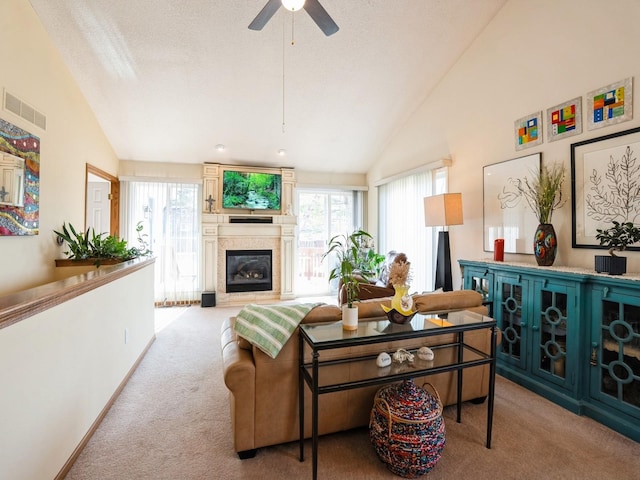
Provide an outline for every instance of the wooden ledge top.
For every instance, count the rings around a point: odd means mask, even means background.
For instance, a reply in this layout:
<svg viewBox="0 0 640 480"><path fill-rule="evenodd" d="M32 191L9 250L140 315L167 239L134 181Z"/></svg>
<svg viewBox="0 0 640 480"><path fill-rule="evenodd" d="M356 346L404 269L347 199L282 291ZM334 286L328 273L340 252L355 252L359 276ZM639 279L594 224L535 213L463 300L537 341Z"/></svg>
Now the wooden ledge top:
<svg viewBox="0 0 640 480"><path fill-rule="evenodd" d="M155 258L138 258L115 265L103 266L89 272L52 282L14 293L0 296L0 329L5 328L24 319L46 310L73 298L126 276L155 262Z"/></svg>

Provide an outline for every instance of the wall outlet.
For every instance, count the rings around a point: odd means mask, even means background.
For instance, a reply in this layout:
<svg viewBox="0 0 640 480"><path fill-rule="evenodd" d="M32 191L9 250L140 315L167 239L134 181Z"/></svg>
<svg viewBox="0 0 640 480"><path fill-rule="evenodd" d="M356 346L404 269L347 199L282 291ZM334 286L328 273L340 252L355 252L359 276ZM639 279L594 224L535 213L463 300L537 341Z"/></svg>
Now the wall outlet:
<svg viewBox="0 0 640 480"><path fill-rule="evenodd" d="M124 343L127 344L129 339L129 333L128 328L125 328L124 333Z"/></svg>

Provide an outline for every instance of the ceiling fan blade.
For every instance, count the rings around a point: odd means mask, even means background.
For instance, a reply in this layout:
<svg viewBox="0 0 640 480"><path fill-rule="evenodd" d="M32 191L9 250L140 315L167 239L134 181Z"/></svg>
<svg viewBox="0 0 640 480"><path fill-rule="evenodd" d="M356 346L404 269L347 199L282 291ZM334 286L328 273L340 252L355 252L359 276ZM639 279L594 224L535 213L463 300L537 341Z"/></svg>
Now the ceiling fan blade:
<svg viewBox="0 0 640 480"><path fill-rule="evenodd" d="M318 26L325 34L327 37L337 32L339 28L323 7L318 0L306 0L303 7Z"/></svg>
<svg viewBox="0 0 640 480"><path fill-rule="evenodd" d="M280 7L282 5L281 0L269 0L264 7L250 24L248 28L252 30L262 30L266 23L270 20Z"/></svg>

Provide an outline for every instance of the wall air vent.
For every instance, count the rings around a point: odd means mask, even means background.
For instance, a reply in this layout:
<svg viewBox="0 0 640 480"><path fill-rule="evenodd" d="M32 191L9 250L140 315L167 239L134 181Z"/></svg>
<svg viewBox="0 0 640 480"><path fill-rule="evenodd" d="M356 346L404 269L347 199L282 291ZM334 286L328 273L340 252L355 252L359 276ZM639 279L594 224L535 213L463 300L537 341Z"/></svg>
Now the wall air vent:
<svg viewBox="0 0 640 480"><path fill-rule="evenodd" d="M13 113L46 131L46 116L31 106L5 90L4 93L4 109Z"/></svg>

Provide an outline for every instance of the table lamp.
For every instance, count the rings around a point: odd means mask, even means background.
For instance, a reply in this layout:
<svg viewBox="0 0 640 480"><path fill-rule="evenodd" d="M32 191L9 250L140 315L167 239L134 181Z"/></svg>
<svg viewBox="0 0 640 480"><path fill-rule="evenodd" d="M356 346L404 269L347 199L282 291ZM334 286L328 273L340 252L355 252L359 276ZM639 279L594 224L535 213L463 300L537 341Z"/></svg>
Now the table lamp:
<svg viewBox="0 0 640 480"><path fill-rule="evenodd" d="M441 288L445 291L452 291L452 279L448 225L463 225L462 198L461 193L445 193L424 198L425 227L442 227L445 229L439 232L438 239L437 259L436 264L435 289Z"/></svg>

